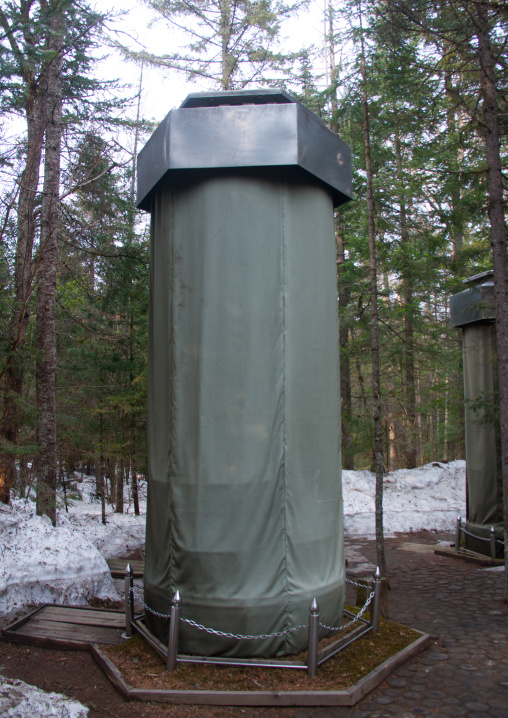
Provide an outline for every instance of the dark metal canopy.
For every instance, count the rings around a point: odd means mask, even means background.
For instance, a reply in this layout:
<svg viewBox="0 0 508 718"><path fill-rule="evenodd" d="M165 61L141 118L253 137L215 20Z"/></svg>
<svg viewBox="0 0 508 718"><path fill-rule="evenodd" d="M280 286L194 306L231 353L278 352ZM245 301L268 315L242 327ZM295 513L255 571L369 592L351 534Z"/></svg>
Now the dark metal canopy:
<svg viewBox="0 0 508 718"><path fill-rule="evenodd" d="M303 170L327 185L331 190L335 206L339 206L352 198L351 152L349 146L328 129L319 118L286 92L279 90L256 90L252 91L199 93L189 95L179 110L172 110L161 123L138 156L138 175L137 206L149 212L151 193L160 182L170 181L180 170L197 170L275 167L288 167L297 172Z"/></svg>
<svg viewBox="0 0 508 718"><path fill-rule="evenodd" d="M450 297L450 322L453 327L461 327L476 322L487 322L495 320L495 309L493 271L489 270L463 280L464 283L469 285L467 289L457 294Z"/></svg>
<svg viewBox="0 0 508 718"><path fill-rule="evenodd" d="M189 94L179 108L214 107L231 105L256 104L277 104L294 103L298 101L282 89L259 89L257 90L229 91L194 93Z"/></svg>

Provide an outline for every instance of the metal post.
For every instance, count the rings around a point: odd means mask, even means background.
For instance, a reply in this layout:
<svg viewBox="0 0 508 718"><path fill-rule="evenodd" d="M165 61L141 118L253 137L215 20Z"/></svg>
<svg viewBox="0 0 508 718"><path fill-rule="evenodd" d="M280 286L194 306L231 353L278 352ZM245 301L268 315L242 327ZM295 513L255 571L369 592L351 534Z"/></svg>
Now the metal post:
<svg viewBox="0 0 508 718"><path fill-rule="evenodd" d="M371 617L370 621L373 631L377 632L379 627L379 622L381 602L381 592L382 584L381 575L379 567L376 567L373 582L373 588L374 594L371 606Z"/></svg>
<svg viewBox="0 0 508 718"><path fill-rule="evenodd" d="M134 575L132 567L129 567L130 571L130 609L131 623L134 624L135 614L135 599L133 591L134 587Z"/></svg>
<svg viewBox="0 0 508 718"><path fill-rule="evenodd" d="M496 558L496 539L494 526L491 526L490 535L490 548L491 558L494 559Z"/></svg>
<svg viewBox="0 0 508 718"><path fill-rule="evenodd" d="M125 571L124 587L125 599L125 636L128 638L132 637L133 606L134 602L132 591L133 581L132 570L130 564L127 564Z"/></svg>
<svg viewBox="0 0 508 718"><path fill-rule="evenodd" d="M318 654L319 628L319 607L315 597L309 609L308 640L307 669L309 677L315 677L317 672Z"/></svg>
<svg viewBox="0 0 508 718"><path fill-rule="evenodd" d="M167 659L167 670L171 672L174 670L177 664L178 643L179 633L179 626L181 606L181 599L178 589L173 597L170 616L170 622Z"/></svg>
<svg viewBox="0 0 508 718"><path fill-rule="evenodd" d="M459 551L461 536L461 516L459 515L457 519L456 529L455 544L455 553L458 553Z"/></svg>

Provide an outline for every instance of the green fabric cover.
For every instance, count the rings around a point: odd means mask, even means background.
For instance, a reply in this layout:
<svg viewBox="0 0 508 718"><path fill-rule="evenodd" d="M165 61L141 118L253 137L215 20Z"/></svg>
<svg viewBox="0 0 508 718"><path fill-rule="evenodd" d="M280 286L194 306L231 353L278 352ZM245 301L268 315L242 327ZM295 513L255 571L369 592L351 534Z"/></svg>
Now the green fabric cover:
<svg viewBox="0 0 508 718"><path fill-rule="evenodd" d="M499 427L496 422L489 421L483 408L473 409L470 403L478 399L493 400L496 392L496 346L495 323L478 323L463 326L464 386L465 402L465 426L467 471L468 523L486 526L489 530L492 525L502 525L503 515L501 457ZM486 544L486 551L490 550Z"/></svg>
<svg viewBox="0 0 508 718"><path fill-rule="evenodd" d="M144 598L154 610L168 614L175 589L181 592L183 617L225 632L259 635L307 624L312 597L317 597L323 624L340 624L345 590L340 463L337 284L332 201L325 187L316 180L282 170L180 174L178 182L158 188L152 203L149 368L149 477ZM306 627L283 637L241 642L208 634L183 623L179 650L202 655L281 655L300 651L307 643ZM147 613L147 625L164 643L167 639L167 622Z"/></svg>

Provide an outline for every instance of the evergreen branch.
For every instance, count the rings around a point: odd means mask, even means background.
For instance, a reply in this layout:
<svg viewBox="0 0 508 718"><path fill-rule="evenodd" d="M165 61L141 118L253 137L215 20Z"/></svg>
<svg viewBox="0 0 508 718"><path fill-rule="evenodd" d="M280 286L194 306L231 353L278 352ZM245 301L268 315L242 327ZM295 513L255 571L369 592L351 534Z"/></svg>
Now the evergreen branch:
<svg viewBox="0 0 508 718"><path fill-rule="evenodd" d="M91 184L99 180L100 178L109 173L115 168L119 168L130 164L130 160L126 160L124 163L120 163L112 161L104 170L97 175L92 177L87 180L82 181L70 186L70 188L60 196L60 200L62 201L69 196Z"/></svg>

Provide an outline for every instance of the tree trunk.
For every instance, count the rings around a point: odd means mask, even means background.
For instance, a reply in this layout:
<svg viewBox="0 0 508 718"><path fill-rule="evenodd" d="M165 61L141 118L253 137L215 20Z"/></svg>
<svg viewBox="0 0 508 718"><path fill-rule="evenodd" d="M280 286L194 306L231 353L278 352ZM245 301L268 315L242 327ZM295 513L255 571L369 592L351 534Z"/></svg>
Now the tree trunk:
<svg viewBox="0 0 508 718"><path fill-rule="evenodd" d="M124 487L124 460L120 459L118 463L116 474L116 504L115 513L123 513L124 505L124 499L123 495Z"/></svg>
<svg viewBox="0 0 508 718"><path fill-rule="evenodd" d="M131 466L132 495L134 507L134 512L136 516L140 516L139 503L138 485L137 478L137 468L136 461L132 459Z"/></svg>
<svg viewBox="0 0 508 718"><path fill-rule="evenodd" d="M221 82L221 90L226 91L231 89L231 79L234 69L235 59L230 50L229 45L231 37L231 11L230 0L220 0L220 12L221 16L220 25L221 49L221 69L222 73Z"/></svg>
<svg viewBox="0 0 508 718"><path fill-rule="evenodd" d="M375 503L376 543L377 563L382 576L386 578L387 574L383 524L383 479L384 475L383 458L383 432L381 412L380 383L378 317L377 264L375 242L375 236L374 215L375 211L372 186L372 174L370 140L369 109L367 91L367 83L363 36L361 24L361 7L360 10L361 64L363 95L364 125L364 139L366 170L369 250L370 264L371 335L373 409L374 439L375 472L376 476Z"/></svg>
<svg viewBox="0 0 508 718"><path fill-rule="evenodd" d="M115 467L110 457L106 455L104 458L104 463L105 487L107 487L107 480L109 480L109 490L107 494L108 503L113 504L114 502L114 498L116 495L116 484Z"/></svg>
<svg viewBox="0 0 508 718"><path fill-rule="evenodd" d="M350 364L348 351L349 327L345 313L348 302L348 291L341 279L345 257L344 234L343 220L340 213L337 218L337 232L336 236L337 248L337 262L339 310L342 314L339 324L340 378L341 410L342 467L347 470L354 470L353 439L350 428L352 406ZM337 84L338 70L335 59L334 12L331 0L328 1L328 12L329 32L327 38L325 33L325 39L328 43L328 56L330 79L331 116L330 130L338 135L339 129L337 118L338 103L337 96Z"/></svg>
<svg viewBox="0 0 508 718"><path fill-rule="evenodd" d="M101 502L101 514L102 524L106 526L105 493L105 487L103 467L103 458L101 455L97 455L95 461L96 485L96 490L97 494L100 498Z"/></svg>
<svg viewBox="0 0 508 718"><path fill-rule="evenodd" d="M408 227L404 185L402 155L399 135L395 133L395 144L399 189L399 207L401 242L402 250L404 257L404 269L402 273L404 332L404 397L406 420L405 445L405 458L406 468L416 468L416 440L415 435L416 401L414 365L414 323L413 300L413 288L411 272L408 267L410 255L410 240Z"/></svg>
<svg viewBox="0 0 508 718"><path fill-rule="evenodd" d="M36 369L37 417L37 443L39 447L37 466L37 515L48 515L54 525L56 520L57 445L56 440L56 348L55 303L58 256L58 243L60 160L62 99L62 71L63 17L55 0L53 12L49 20L47 48L51 58L48 68L47 80L44 179L42 206L41 241L39 252L37 295L37 315L36 338L38 352Z"/></svg>
<svg viewBox="0 0 508 718"><path fill-rule="evenodd" d="M335 54L334 17L334 9L331 0L328 0L328 7L329 35L328 37L330 86L331 110L331 122L330 129L337 135L339 131L337 117L338 106L337 93L338 69L336 65Z"/></svg>
<svg viewBox="0 0 508 718"><path fill-rule="evenodd" d="M365 387L365 383L362 370L361 364L358 355L355 355L355 362L360 390L360 394L362 402L364 416L367 417L369 414L368 402Z"/></svg>
<svg viewBox="0 0 508 718"><path fill-rule="evenodd" d="M6 363L3 415L1 425L1 432L6 448L0 456L0 501L6 503L10 502L10 492L15 480L15 461L19 430L19 418L18 403L23 391L23 361L21 353L25 342L27 328L30 315L30 298L33 286L32 257L35 232L35 206L40 170L41 155L44 133L43 97L44 83L36 78L31 64L24 59L22 74L26 98L24 107L27 126L27 154L25 167L21 176L17 212L17 235L14 276L14 303L9 325L8 353ZM18 57L18 49L3 12L0 17L1 23L11 43L14 57ZM34 44L34 38L28 33L29 21L29 5L24 9L25 34L25 40L29 46Z"/></svg>
<svg viewBox="0 0 508 718"><path fill-rule="evenodd" d="M490 223L490 232L493 260L496 319L497 360L498 367L502 463L504 524L505 564L505 578L504 601L508 603L508 270L501 156L498 102L494 71L495 64L489 34L488 11L486 6L479 3L476 6L476 33L478 40L479 66L481 71L482 107L482 115L487 165L488 207Z"/></svg>
<svg viewBox="0 0 508 718"><path fill-rule="evenodd" d="M459 260L463 248L464 226L463 215L460 208L461 188L458 169L459 171L458 153L451 158L450 169L453 178L450 192L451 216L451 220L452 256L454 260ZM447 110L446 108L448 137L454 140L456 131L456 119L454 106L455 98L455 89L453 85L451 71L445 71L445 90L447 101ZM449 47L445 45L445 50L449 51Z"/></svg>
<svg viewBox="0 0 508 718"><path fill-rule="evenodd" d="M348 349L349 337L349 325L345 312L348 302L348 291L341 280L345 258L344 245L344 232L340 215L338 219L337 242L337 265L338 281L339 311L343 314L340 318L339 329L340 373L341 415L342 455L342 467L347 470L354 470L353 438L350 427L352 411L351 379L350 364Z"/></svg>

